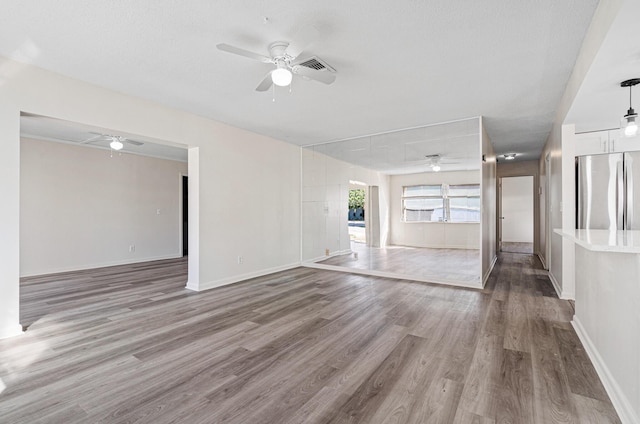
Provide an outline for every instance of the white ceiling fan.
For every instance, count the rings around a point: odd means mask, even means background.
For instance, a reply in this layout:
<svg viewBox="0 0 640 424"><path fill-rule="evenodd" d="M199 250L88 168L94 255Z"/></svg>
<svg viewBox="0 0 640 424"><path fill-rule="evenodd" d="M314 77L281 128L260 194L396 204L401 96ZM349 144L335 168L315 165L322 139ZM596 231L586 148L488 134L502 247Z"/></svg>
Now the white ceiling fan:
<svg viewBox="0 0 640 424"><path fill-rule="evenodd" d="M138 141L129 139L125 137L113 135L94 132L89 133L96 135L79 143L82 144L87 144L103 140L110 141L109 146L114 150L121 150L124 146L124 142L132 145L139 146L143 145L145 143Z"/></svg>
<svg viewBox="0 0 640 424"><path fill-rule="evenodd" d="M427 165L435 172L439 172L441 169L441 164L458 164L461 162L451 161L444 157L440 154L431 154L429 155L424 155L427 161Z"/></svg>
<svg viewBox="0 0 640 424"><path fill-rule="evenodd" d="M274 84L280 86L286 86L290 85L294 74L329 85L334 82L336 78L334 69L322 60L314 56L303 60L296 60L308 45L320 37L318 30L312 26L306 26L299 31L291 42L281 41L275 41L268 46L269 56L263 55L223 43L217 45L217 49L266 63L274 64L275 68L266 75L260 84L256 87L256 91L267 91Z"/></svg>

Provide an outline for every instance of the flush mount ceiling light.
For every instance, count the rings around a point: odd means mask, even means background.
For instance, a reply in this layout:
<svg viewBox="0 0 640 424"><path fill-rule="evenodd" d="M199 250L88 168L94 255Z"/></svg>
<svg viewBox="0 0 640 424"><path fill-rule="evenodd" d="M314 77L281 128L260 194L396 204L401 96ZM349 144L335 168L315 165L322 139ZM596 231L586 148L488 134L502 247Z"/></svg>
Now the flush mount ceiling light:
<svg viewBox="0 0 640 424"><path fill-rule="evenodd" d="M504 159L507 160L514 160L516 156L516 154L514 153L510 153L512 154L507 154L503 155Z"/></svg>
<svg viewBox="0 0 640 424"><path fill-rule="evenodd" d="M431 169L435 172L439 172L441 168L439 165L435 164L433 165L431 165Z"/></svg>
<svg viewBox="0 0 640 424"><path fill-rule="evenodd" d="M632 87L640 83L640 78L635 78L633 79L626 80L620 83L620 87L629 87L629 100L630 104L627 113L623 117L621 126L624 130L624 135L627 137L632 137L636 136L638 132L638 128L637 124L636 119L638 115L634 110L632 106Z"/></svg>

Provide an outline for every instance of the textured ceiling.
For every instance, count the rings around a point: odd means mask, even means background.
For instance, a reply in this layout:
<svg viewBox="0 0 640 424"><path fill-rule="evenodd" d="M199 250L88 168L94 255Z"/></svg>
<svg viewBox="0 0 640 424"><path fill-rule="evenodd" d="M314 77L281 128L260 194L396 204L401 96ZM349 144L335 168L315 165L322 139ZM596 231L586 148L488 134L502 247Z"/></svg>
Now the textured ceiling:
<svg viewBox="0 0 640 424"><path fill-rule="evenodd" d="M172 145L167 142L142 136L117 132L107 129L85 125L47 117L23 113L20 118L21 136L23 137L101 149L110 150L109 144L110 140L105 137L97 137L101 134L123 137L143 144L134 144L125 142L121 153L129 153L163 159L187 162L188 156L186 148Z"/></svg>
<svg viewBox="0 0 640 424"><path fill-rule="evenodd" d="M474 1L450 0L348 1L329 0L269 1L194 0L187 2L156 0L93 2L76 0L3 2L3 21L0 27L0 54L105 87L158 102L296 144L305 145L483 115L497 153L518 152L523 160L538 157L550 128L555 111L598 0ZM271 91L260 93L253 90L271 66L216 50L216 43L227 43L266 55L269 42L290 39L301 26L314 24L323 36L307 49L307 54L319 56L337 70L337 82L329 86L311 81L295 80L290 94L287 89L276 89L274 103Z"/></svg>
<svg viewBox="0 0 640 424"><path fill-rule="evenodd" d="M447 171L476 170L480 169L481 159L479 125L479 118L465 120L357 138L336 142L315 145L308 148L320 153L363 167L391 175L427 172L432 172L430 165L439 165L442 172Z"/></svg>

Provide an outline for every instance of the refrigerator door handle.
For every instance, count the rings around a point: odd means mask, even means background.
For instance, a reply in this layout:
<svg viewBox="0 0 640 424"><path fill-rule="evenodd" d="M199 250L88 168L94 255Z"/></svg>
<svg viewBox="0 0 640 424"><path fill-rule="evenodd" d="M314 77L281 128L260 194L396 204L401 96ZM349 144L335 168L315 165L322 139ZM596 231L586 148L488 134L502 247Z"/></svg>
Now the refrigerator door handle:
<svg viewBox="0 0 640 424"><path fill-rule="evenodd" d="M624 169L622 160L616 164L616 218L617 230L623 230L624 228L625 194Z"/></svg>
<svg viewBox="0 0 640 424"><path fill-rule="evenodd" d="M625 209L624 218L624 229L631 229L634 227L633 216L634 218L633 201L633 176L631 168L633 162L633 158L629 154L625 154L624 161L624 186L625 200L624 211Z"/></svg>

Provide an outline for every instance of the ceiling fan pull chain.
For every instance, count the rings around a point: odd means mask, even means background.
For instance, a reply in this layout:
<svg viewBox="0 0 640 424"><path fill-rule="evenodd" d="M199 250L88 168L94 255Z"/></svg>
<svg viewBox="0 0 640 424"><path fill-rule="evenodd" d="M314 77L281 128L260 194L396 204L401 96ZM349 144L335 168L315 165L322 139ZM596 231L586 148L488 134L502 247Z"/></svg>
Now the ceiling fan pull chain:
<svg viewBox="0 0 640 424"><path fill-rule="evenodd" d="M272 102L275 102L276 101L275 96L275 84L273 84L272 87Z"/></svg>

